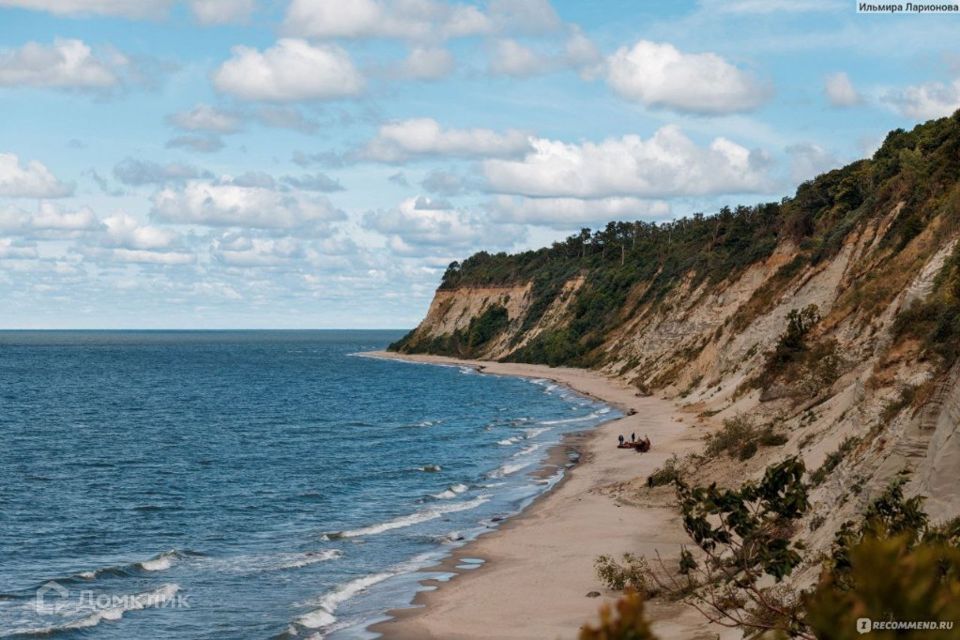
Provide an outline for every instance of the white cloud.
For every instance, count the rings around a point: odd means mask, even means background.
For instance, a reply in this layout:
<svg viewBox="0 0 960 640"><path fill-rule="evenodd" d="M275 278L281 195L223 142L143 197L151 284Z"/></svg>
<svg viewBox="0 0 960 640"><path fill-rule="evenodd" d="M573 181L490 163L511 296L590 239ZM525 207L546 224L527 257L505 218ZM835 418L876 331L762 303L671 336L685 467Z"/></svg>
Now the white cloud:
<svg viewBox="0 0 960 640"><path fill-rule="evenodd" d="M211 247L211 253L216 260L227 265L244 267L275 266L303 259L305 255L305 251L302 241L289 237L262 237L230 232L214 240Z"/></svg>
<svg viewBox="0 0 960 640"><path fill-rule="evenodd" d="M745 111L756 107L766 99L768 92L752 75L736 67L715 53L683 53L670 44L640 40L631 47L622 47L607 59L607 81L614 90L624 98L640 102L649 107L665 108L683 112L702 114L718 114Z"/></svg>
<svg viewBox="0 0 960 640"><path fill-rule="evenodd" d="M854 106L862 102L862 98L855 88L848 75L843 72L837 72L826 76L824 90L830 104L835 107L847 107Z"/></svg>
<svg viewBox="0 0 960 640"><path fill-rule="evenodd" d="M361 158L383 162L400 162L411 157L422 156L494 157L514 156L530 149L529 135L515 130L509 130L501 134L488 129L443 129L437 121L429 118L419 118L381 125L377 136L359 152Z"/></svg>
<svg viewBox="0 0 960 640"><path fill-rule="evenodd" d="M593 143L572 144L545 139L532 140L533 150L521 160L490 159L484 162L483 169L490 190L495 192L545 197L570 197L593 198L615 196L658 197L728 193L768 192L771 186L765 172L765 157L759 152L753 152L724 138L717 138L707 147L700 147L682 133L678 127L664 126L647 140L635 135Z"/></svg>
<svg viewBox="0 0 960 640"><path fill-rule="evenodd" d="M100 56L95 55L90 47L82 41L74 39L56 39L51 46L30 41L19 49L0 51L0 86L20 86L101 90L116 86L121 80L117 72L128 64L128 60L118 52Z"/></svg>
<svg viewBox="0 0 960 640"><path fill-rule="evenodd" d="M839 166L840 162L834 155L819 145L808 143L801 143L787 147L786 151L790 159L790 173L791 181L795 184L811 179L820 174Z"/></svg>
<svg viewBox="0 0 960 640"><path fill-rule="evenodd" d="M122 183L132 186L141 186L147 184L160 184L173 181L181 181L201 177L201 172L193 166L177 163L160 164L152 161L140 160L128 157L116 165L113 170L114 177Z"/></svg>
<svg viewBox="0 0 960 640"><path fill-rule="evenodd" d="M496 29L502 32L529 33L542 33L554 31L560 28L562 23L548 0L492 0L489 4L490 15Z"/></svg>
<svg viewBox="0 0 960 640"><path fill-rule="evenodd" d="M446 49L439 47L413 47L402 66L403 75L415 79L432 80L446 77L454 70L455 62L453 55Z"/></svg>
<svg viewBox="0 0 960 640"><path fill-rule="evenodd" d="M213 75L213 84L217 90L245 100L276 101L320 100L355 96L363 90L364 81L346 51L336 45L326 44L312 45L302 39L280 39L274 46L262 52L245 46L233 47L233 57L222 64Z"/></svg>
<svg viewBox="0 0 960 640"><path fill-rule="evenodd" d="M49 198L66 197L74 191L72 185L64 184L53 175L46 166L37 161L30 161L26 165L22 165L17 155L9 153L0 153L0 196L11 197Z"/></svg>
<svg viewBox="0 0 960 640"><path fill-rule="evenodd" d="M255 0L191 0L190 6L198 22L205 25L214 25L247 22L257 6Z"/></svg>
<svg viewBox="0 0 960 640"><path fill-rule="evenodd" d="M546 71L551 67L551 60L512 39L501 39L494 44L490 53L489 71L494 74L505 75L515 77L520 77L532 75Z"/></svg>
<svg viewBox="0 0 960 640"><path fill-rule="evenodd" d="M889 92L883 99L893 106L898 112L907 117L919 120L926 120L950 115L960 108L960 78L948 84L934 82L918 85L909 86L904 89Z"/></svg>
<svg viewBox="0 0 960 640"><path fill-rule="evenodd" d="M239 117L229 112L221 110L206 104L199 104L190 110L173 114L167 118L171 124L181 129L189 131L203 131L219 133L234 133L240 128L241 122Z"/></svg>
<svg viewBox="0 0 960 640"><path fill-rule="evenodd" d="M98 15L117 16L131 18L154 18L162 16L172 4L174 0L0 0L0 7L14 7L48 12L57 15Z"/></svg>
<svg viewBox="0 0 960 640"><path fill-rule="evenodd" d="M242 186L228 182L215 183L204 181L191 181L181 188L163 188L152 197L153 207L151 214L155 219L173 223L213 226L225 226L288 229L322 225L332 221L343 219L344 213L334 208L326 198L304 196L296 193L285 193L261 186Z"/></svg>
<svg viewBox="0 0 960 640"><path fill-rule="evenodd" d="M369 0L293 0L288 9L284 24L285 32L292 35L317 38L358 38L381 37L414 40L431 40L488 33L492 27L491 20L472 5L450 4L433 0L409 0L401 1Z"/></svg>
<svg viewBox="0 0 960 640"><path fill-rule="evenodd" d="M0 238L0 259L34 259L39 257L38 251L35 244L28 244L9 238Z"/></svg>
<svg viewBox="0 0 960 640"><path fill-rule="evenodd" d="M628 220L651 219L667 219L671 213L671 207L667 202L660 200L646 200L633 197L612 197L597 199L559 198L520 198L508 196L498 196L488 205L495 220L509 223L541 225L564 229L587 224L604 223L614 219Z"/></svg>
<svg viewBox="0 0 960 640"><path fill-rule="evenodd" d="M180 236L177 232L171 229L148 225L143 225L135 218L123 212L103 219L104 228L103 243L108 246L136 250L158 251L172 248L178 243Z"/></svg>
<svg viewBox="0 0 960 640"><path fill-rule="evenodd" d="M224 144L221 138L216 135L208 134L210 135L190 135L176 136L170 139L166 144L167 148L181 148L190 150L201 153L212 153L223 149Z"/></svg>
<svg viewBox="0 0 960 640"><path fill-rule="evenodd" d="M403 200L396 208L367 213L364 218L365 226L386 236L389 248L396 253L404 255L420 255L427 252L440 250L444 254L478 246L509 246L520 234L519 228L505 234L504 229L470 211L450 207L449 203L417 197Z"/></svg>
<svg viewBox="0 0 960 640"><path fill-rule="evenodd" d="M18 209L0 210L0 232L7 235L50 238L66 238L73 237L83 232L99 229L101 225L93 211L85 207L75 211L66 211L49 202L41 201L36 211L32 213Z"/></svg>

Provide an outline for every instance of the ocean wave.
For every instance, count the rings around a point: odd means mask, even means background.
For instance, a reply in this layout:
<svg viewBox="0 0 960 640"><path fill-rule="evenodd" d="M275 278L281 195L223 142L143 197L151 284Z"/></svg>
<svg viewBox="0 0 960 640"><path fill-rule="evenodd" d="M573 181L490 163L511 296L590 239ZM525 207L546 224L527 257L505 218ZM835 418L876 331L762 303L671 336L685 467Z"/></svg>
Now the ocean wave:
<svg viewBox="0 0 960 640"><path fill-rule="evenodd" d="M459 483L452 485L442 492L436 494L432 494L432 497L439 499L451 499L465 492L470 488L468 486L461 483Z"/></svg>
<svg viewBox="0 0 960 640"><path fill-rule="evenodd" d="M525 460L520 462L504 464L497 469L489 473L487 477L494 478L502 478L515 473L534 464L535 460Z"/></svg>
<svg viewBox="0 0 960 640"><path fill-rule="evenodd" d="M97 610L81 618L62 624L33 629L16 630L9 636L45 636L95 627L104 621L119 621L127 612L159 607L174 599L181 589L179 585L171 583L160 586L155 590L124 596L112 596L113 601L122 601L122 605Z"/></svg>
<svg viewBox="0 0 960 640"><path fill-rule="evenodd" d="M511 437L506 439L500 440L497 444L501 446L510 446L517 443L521 439L517 437Z"/></svg>
<svg viewBox="0 0 960 640"><path fill-rule="evenodd" d="M329 628L338 620L334 614L340 605L373 586L393 577L420 569L427 565L438 557L435 552L420 554L408 561L400 563L384 571L356 578L336 587L316 601L316 609L297 618L295 624L303 628L314 630Z"/></svg>
<svg viewBox="0 0 960 640"><path fill-rule="evenodd" d="M411 526L439 518L446 514L473 509L483 504L489 500L489 496L481 495L468 501L428 508L409 515L400 517L384 522L357 529L340 532L333 534L326 534L331 538L348 538L375 535L392 530Z"/></svg>
<svg viewBox="0 0 960 640"><path fill-rule="evenodd" d="M532 439L552 429L549 425L545 427L531 428L525 430L525 439Z"/></svg>

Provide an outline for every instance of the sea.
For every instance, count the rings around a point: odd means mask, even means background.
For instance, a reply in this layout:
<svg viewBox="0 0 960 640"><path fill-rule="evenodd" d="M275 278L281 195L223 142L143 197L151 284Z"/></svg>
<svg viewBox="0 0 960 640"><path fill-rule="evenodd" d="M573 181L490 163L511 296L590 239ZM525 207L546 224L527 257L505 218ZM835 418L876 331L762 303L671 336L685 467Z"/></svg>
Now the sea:
<svg viewBox="0 0 960 640"><path fill-rule="evenodd" d="M368 625L385 619L388 610L409 605L424 578L450 579L432 567L459 546L501 525L557 483L576 456L548 466L547 453L567 433L585 430L618 416L617 410L546 380L492 376L465 367L427 365L365 357L403 335L398 331L131 331L37 332L0 332L0 638L185 639L375 638ZM483 566L480 558L465 561L463 572Z"/></svg>

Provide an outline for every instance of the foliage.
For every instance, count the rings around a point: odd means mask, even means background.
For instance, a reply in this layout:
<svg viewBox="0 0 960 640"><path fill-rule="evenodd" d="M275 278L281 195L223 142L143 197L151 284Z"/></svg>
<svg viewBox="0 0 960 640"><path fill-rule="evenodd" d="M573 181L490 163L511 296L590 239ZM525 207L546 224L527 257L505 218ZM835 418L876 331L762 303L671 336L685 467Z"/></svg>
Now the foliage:
<svg viewBox="0 0 960 640"><path fill-rule="evenodd" d="M581 628L579 635L579 640L656 640L656 636L652 632L644 614L644 601L641 595L630 590L615 602L615 611L608 605L603 605L600 611L600 621L597 627L588 624Z"/></svg>
<svg viewBox="0 0 960 640"><path fill-rule="evenodd" d="M607 555L601 555L596 558L594 565L597 576L606 587L618 591L629 588L647 595L651 595L651 586L649 582L649 568L646 558L629 553L624 553L622 557L622 564L612 557Z"/></svg>
<svg viewBox="0 0 960 640"><path fill-rule="evenodd" d="M480 315L472 318L465 329L458 330L447 336L438 337L426 342L414 342L415 331L412 331L399 341L390 345L390 350L404 350L411 353L428 352L444 353L460 357L470 358L479 355L489 342L504 332L510 324L508 310L498 303L488 306Z"/></svg>
<svg viewBox="0 0 960 640"><path fill-rule="evenodd" d="M892 131L873 157L826 173L798 186L795 195L780 202L722 208L712 215L696 214L669 222L615 221L598 230L585 229L546 248L514 254L481 252L449 266L443 276L440 289L531 284L531 303L515 329L508 359L551 364L592 366L607 357L601 348L615 329L640 309L655 309L682 285L694 295L701 295L700 285L714 285L737 277L748 267L763 261L788 241L795 255L738 310L732 320L733 330L740 330L769 308L805 272L837 254L851 233L903 203L879 244L882 260L898 255L940 215L957 219L955 200L960 170L960 113L906 130ZM952 362L960 352L960 315L956 286L944 284L941 293L909 312L901 326L903 333L922 337L930 353ZM815 345L807 344L810 318L797 311L770 363L784 373L802 374L803 387L828 384L837 367L815 370L791 365L799 353L811 353ZM393 345L392 349L429 351L459 355L463 349L463 335L422 341L414 334ZM900 289L883 285L883 270L873 269L859 280L857 290L873 292L866 301L872 310L881 309ZM565 295L571 296L564 321L545 328L528 342L523 340L554 301ZM576 276L584 279L578 290L567 293L564 286ZM957 274L960 257L951 261L950 273ZM960 283L960 276L944 278Z"/></svg>
<svg viewBox="0 0 960 640"><path fill-rule="evenodd" d="M829 453L821 466L816 471L811 474L811 482L813 486L819 486L824 482L829 474L842 462L845 457L854 447L860 443L860 439L852 436L843 440L836 451Z"/></svg>
<svg viewBox="0 0 960 640"><path fill-rule="evenodd" d="M898 316L894 329L897 338L911 337L920 340L927 352L938 359L944 368L951 366L957 359L960 354L960 243L958 243L934 282L934 289L925 300L916 302Z"/></svg>
<svg viewBox="0 0 960 640"><path fill-rule="evenodd" d="M706 436L706 454L710 456L716 456L722 453L743 460L751 458L757 451L760 446L779 446L785 444L788 440L785 435L774 430L773 425L768 425L762 428L756 428L749 419L742 415L724 420L722 429Z"/></svg>
<svg viewBox="0 0 960 640"><path fill-rule="evenodd" d="M923 497L904 498L903 487L906 477L901 475L869 505L859 526L846 522L836 534L831 561L825 566L817 587L806 599L806 621L819 638L843 640L856 637L856 619L863 617L875 620L934 621L957 621L960 616L960 519L935 527L931 525L922 507ZM956 637L956 631L932 630L911 632L882 630L872 633L875 638L939 638Z"/></svg>
<svg viewBox="0 0 960 640"><path fill-rule="evenodd" d="M647 479L647 486L652 488L671 484L682 479L682 472L680 468L680 461L675 453L666 461L662 467L654 471Z"/></svg>

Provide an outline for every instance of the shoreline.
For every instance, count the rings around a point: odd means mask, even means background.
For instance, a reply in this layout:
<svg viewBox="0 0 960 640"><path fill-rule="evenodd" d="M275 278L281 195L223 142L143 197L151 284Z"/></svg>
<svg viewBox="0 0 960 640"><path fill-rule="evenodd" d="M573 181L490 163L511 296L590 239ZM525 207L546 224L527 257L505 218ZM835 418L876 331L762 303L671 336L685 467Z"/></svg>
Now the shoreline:
<svg viewBox="0 0 960 640"><path fill-rule="evenodd" d="M690 431L691 416L666 399L636 396L636 389L590 370L419 355L406 355L380 351L361 354L368 357L436 365L467 366L487 374L547 379L620 410L624 415L586 430L569 434L553 448L538 472L562 461L571 447L580 452L578 463L565 470L559 482L516 515L457 549L438 564L425 570L453 574L449 580L424 579L410 606L386 612L390 618L367 628L386 640L463 640L494 637L519 639L575 638L582 624L595 620L601 603L613 602L619 594L604 588L594 574L593 559L600 554L619 556L626 552L672 556L688 541L674 509L656 505L639 508L624 504L617 498L624 483L647 476L670 456L694 450L702 444L697 433ZM651 601L647 608L655 631L665 638L717 638L718 631L691 608L680 604ZM650 435L654 448L646 455L615 448L617 434ZM469 570L457 569L464 558L483 559L481 567ZM600 592L600 597L586 597L589 592Z"/></svg>

